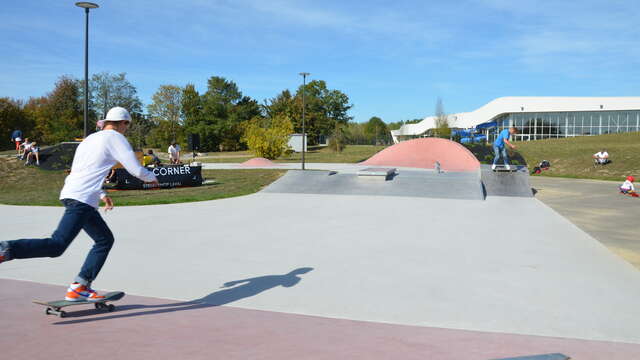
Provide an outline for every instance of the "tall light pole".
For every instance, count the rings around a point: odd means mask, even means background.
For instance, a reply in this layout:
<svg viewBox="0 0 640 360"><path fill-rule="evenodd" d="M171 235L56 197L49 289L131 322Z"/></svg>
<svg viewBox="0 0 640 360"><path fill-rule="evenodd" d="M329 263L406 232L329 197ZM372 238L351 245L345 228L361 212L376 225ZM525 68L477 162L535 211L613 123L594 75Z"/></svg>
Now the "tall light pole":
<svg viewBox="0 0 640 360"><path fill-rule="evenodd" d="M303 76L302 102L302 170L305 170L305 156L306 144L305 121L305 104L306 82L306 77L310 75L311 74L306 72L302 72L298 74L302 76Z"/></svg>
<svg viewBox="0 0 640 360"><path fill-rule="evenodd" d="M88 42L89 20L89 13L90 9L94 9L99 7L99 5L94 3L88 2L76 2L75 5L85 9L85 50L84 73L84 109L83 113L84 125L84 138L86 138L88 134L88 95L89 97L88 90Z"/></svg>

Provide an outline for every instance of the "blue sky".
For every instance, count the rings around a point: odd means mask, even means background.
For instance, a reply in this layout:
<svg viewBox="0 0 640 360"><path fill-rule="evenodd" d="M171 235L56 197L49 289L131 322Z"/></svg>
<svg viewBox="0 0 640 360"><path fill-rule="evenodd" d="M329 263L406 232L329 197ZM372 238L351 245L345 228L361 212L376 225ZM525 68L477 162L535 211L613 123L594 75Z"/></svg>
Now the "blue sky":
<svg viewBox="0 0 640 360"><path fill-rule="evenodd" d="M366 121L372 116L380 116L387 122L433 115L437 98L441 96L447 113L471 111L494 98L502 96L635 96L640 84L640 32L637 20L640 16L639 1L485 0L437 1L373 0L362 1L214 0L97 0L101 7L90 13L90 72L126 72L145 105L160 85L193 83L204 92L207 78L216 74L235 81L244 93L261 101L274 96L285 88L294 89L302 82L297 73L304 71L349 95L354 106L351 115L358 121ZM6 2L0 15L0 36L3 45L0 57L0 97L26 98L46 94L60 75L67 74L80 78L83 73L84 13L71 1L22 0Z"/></svg>

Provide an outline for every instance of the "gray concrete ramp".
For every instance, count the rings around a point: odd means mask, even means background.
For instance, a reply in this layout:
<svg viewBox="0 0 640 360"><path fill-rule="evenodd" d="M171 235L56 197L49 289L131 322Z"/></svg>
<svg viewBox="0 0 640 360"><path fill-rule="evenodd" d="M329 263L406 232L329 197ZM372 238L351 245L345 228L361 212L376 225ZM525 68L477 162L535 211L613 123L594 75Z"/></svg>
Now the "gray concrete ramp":
<svg viewBox="0 0 640 360"><path fill-rule="evenodd" d="M318 171L290 171L281 178L262 191L268 193L289 193L335 195L364 195L397 196L454 199L483 200L484 198L480 177L477 172L458 172L438 173L434 171L416 170L401 170L394 176L389 178L385 181L376 180L353 173Z"/></svg>
<svg viewBox="0 0 640 360"><path fill-rule="evenodd" d="M482 182L486 196L498 196L521 197L533 197L533 194L531 186L529 182L529 176L528 169L523 166L519 166L516 172L493 172L490 165L481 165L481 176Z"/></svg>

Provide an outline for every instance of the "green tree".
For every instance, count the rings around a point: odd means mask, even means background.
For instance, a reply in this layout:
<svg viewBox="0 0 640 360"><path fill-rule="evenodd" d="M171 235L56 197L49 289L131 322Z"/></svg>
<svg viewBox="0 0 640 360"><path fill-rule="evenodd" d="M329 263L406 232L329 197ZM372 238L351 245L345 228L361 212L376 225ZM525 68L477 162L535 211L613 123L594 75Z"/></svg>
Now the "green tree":
<svg viewBox="0 0 640 360"><path fill-rule="evenodd" d="M261 106L252 98L245 96L230 109L227 120L224 122L223 133L223 139L221 143L223 149L229 151L241 150L244 145L242 138L244 130L244 124L251 119L262 116Z"/></svg>
<svg viewBox="0 0 640 360"><path fill-rule="evenodd" d="M381 118L373 116L365 125L364 128L365 134L367 135L370 144L376 144L374 145L384 144L388 143L389 137L389 130L386 125Z"/></svg>
<svg viewBox="0 0 640 360"><path fill-rule="evenodd" d="M300 86L297 90L296 94L293 98L288 90L283 91L275 98L269 100L265 105L265 110L268 116L274 116L278 114L282 114L288 116L292 119L295 132L302 132L302 93L305 92L305 130L311 145L316 144L321 134L327 136L333 134L336 128L336 123L346 125L352 118L347 114L353 105L349 103L349 99L347 95L338 90L332 90L328 88L326 82L322 80L314 80L305 85L307 87Z"/></svg>
<svg viewBox="0 0 640 360"><path fill-rule="evenodd" d="M142 150L148 143L147 138L158 125L153 122L150 117L139 113L132 113L132 122L126 134L126 136L131 144L133 148ZM166 142L161 143L159 147L161 147L167 144Z"/></svg>
<svg viewBox="0 0 640 360"><path fill-rule="evenodd" d="M285 115L279 114L272 118L256 117L249 121L245 126L244 135L242 139L247 145L249 149L255 156L270 159L275 159L281 156L288 148L289 137L293 132L293 126L289 118Z"/></svg>
<svg viewBox="0 0 640 360"><path fill-rule="evenodd" d="M346 146L345 135L345 124L339 122L335 122L334 129L331 135L328 145L329 149L335 152L342 152Z"/></svg>
<svg viewBox="0 0 640 360"><path fill-rule="evenodd" d="M142 113L142 104L137 95L136 87L129 82L126 78L126 73L112 74L108 72L101 72L103 73L93 74L89 83L90 103L91 111L95 114L100 114L101 119L105 119L107 111L113 107L118 106L125 108L131 113ZM81 92L84 86L80 86Z"/></svg>
<svg viewBox="0 0 640 360"><path fill-rule="evenodd" d="M186 86L183 95L183 115L188 133L200 134L202 151L235 150L243 148L244 144L241 139L244 131L243 125L254 117L262 115L262 110L260 106L255 100L243 95L235 83L222 77L212 76L208 81L207 90L201 97L192 85Z"/></svg>
<svg viewBox="0 0 640 360"><path fill-rule="evenodd" d="M148 146L162 149L166 150L168 146L172 141L176 141L180 144L184 144L186 139L183 127L173 128L171 123L168 121L160 121L157 123L153 124L153 126L146 137L145 140ZM174 136L173 131L175 131L175 138Z"/></svg>
<svg viewBox="0 0 640 360"><path fill-rule="evenodd" d="M182 105L181 107L183 123L187 131L190 132L191 128L197 125L201 121L202 117L202 100L200 95L193 84L187 84L184 88L182 94Z"/></svg>
<svg viewBox="0 0 640 360"><path fill-rule="evenodd" d="M31 137L30 133L33 127L32 123L22 108L22 104L20 101L8 98L0 98L0 134L8 140L0 142L0 150L14 149L13 143L9 142L10 135L14 130L19 129L23 132L23 135Z"/></svg>
<svg viewBox="0 0 640 360"><path fill-rule="evenodd" d="M63 141L70 141L77 137L82 137L84 128L82 104L80 96L79 82L72 78L63 75L56 83L53 91L47 95L46 100L38 111L38 115L35 119L36 130L39 135L41 142L48 144L52 144Z"/></svg>
<svg viewBox="0 0 640 360"><path fill-rule="evenodd" d="M181 127L182 123L182 97L183 91L179 86L173 85L161 85L154 95L152 97L152 103L148 105L147 110L152 121L158 124L162 122L168 122L169 133L172 141L177 141L177 133Z"/></svg>
<svg viewBox="0 0 640 360"><path fill-rule="evenodd" d="M365 124L353 122L349 122L345 128L345 136L346 134L345 142L346 144L361 145L370 143L368 137L365 133Z"/></svg>

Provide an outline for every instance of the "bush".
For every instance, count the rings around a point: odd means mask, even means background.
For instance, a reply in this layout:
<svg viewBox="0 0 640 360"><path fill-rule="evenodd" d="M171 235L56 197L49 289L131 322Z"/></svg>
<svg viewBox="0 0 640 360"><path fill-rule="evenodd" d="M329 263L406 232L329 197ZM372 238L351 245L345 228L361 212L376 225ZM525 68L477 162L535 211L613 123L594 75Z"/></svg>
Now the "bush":
<svg viewBox="0 0 640 360"><path fill-rule="evenodd" d="M334 152L342 152L346 146L343 140L341 142L339 138L334 136L335 137L331 137L328 143L328 148L332 150Z"/></svg>
<svg viewBox="0 0 640 360"><path fill-rule="evenodd" d="M246 144L250 152L258 157L262 157L273 160L284 154L288 148L288 143L290 136L293 132L293 126L288 116L280 114L272 118L261 118L257 117L250 120L246 126L242 139Z"/></svg>

